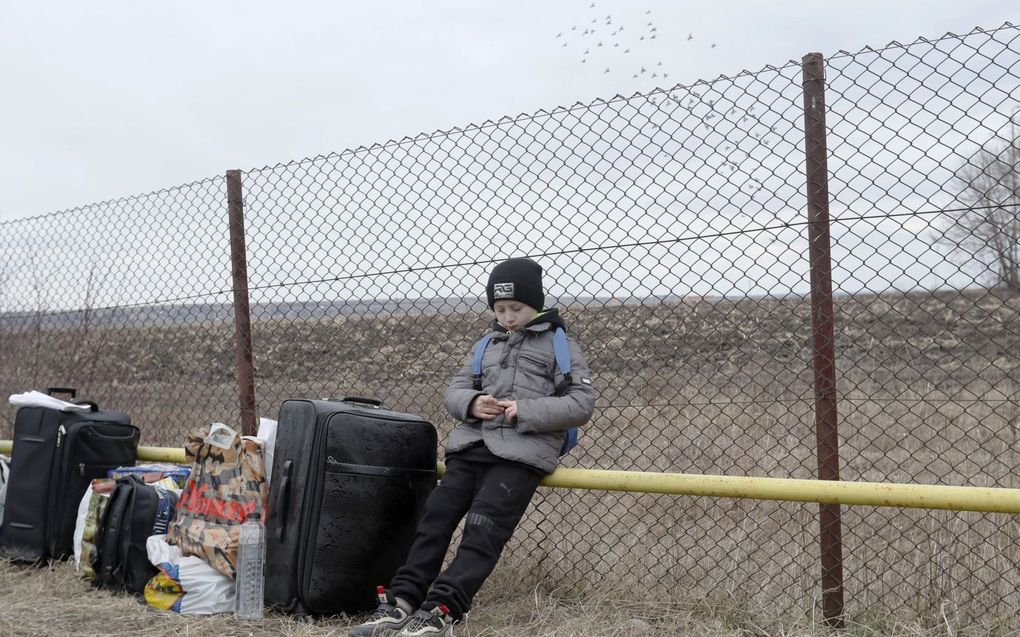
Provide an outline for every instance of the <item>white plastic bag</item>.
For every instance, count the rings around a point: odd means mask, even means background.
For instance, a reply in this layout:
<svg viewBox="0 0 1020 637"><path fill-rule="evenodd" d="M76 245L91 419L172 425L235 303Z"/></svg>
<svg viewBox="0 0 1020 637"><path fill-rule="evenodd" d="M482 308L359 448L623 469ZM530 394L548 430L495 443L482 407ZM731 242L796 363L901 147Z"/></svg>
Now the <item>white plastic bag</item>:
<svg viewBox="0 0 1020 637"><path fill-rule="evenodd" d="M15 406L22 407L44 407L61 411L88 411L92 408L86 404L80 404L67 402L44 393L33 390L19 394L13 394L9 396L9 403Z"/></svg>
<svg viewBox="0 0 1020 637"><path fill-rule="evenodd" d="M146 547L149 561L160 570L147 584L144 591L145 600L150 606L187 615L204 615L232 611L234 604L234 580L219 572L199 557L183 556L179 547L167 543L165 535L154 535L147 538Z"/></svg>
<svg viewBox="0 0 1020 637"><path fill-rule="evenodd" d="M9 457L0 455L0 524L2 524L5 502L9 472Z"/></svg>
<svg viewBox="0 0 1020 637"><path fill-rule="evenodd" d="M103 513L111 493L110 484L113 481L101 479L97 482L106 483L105 492L96 492L94 487L97 481L90 482L79 504L73 537L73 547L75 568L84 578L90 578L95 575L90 564L95 552L95 533L102 519Z"/></svg>
<svg viewBox="0 0 1020 637"><path fill-rule="evenodd" d="M257 434L254 438L262 447L265 467L265 478L267 491L270 485L272 473L272 465L274 453L278 422L268 418L260 417L259 422L259 426Z"/></svg>
<svg viewBox="0 0 1020 637"><path fill-rule="evenodd" d="M222 423L213 423L209 431L204 438L204 443L220 449L230 449L237 434L235 430Z"/></svg>

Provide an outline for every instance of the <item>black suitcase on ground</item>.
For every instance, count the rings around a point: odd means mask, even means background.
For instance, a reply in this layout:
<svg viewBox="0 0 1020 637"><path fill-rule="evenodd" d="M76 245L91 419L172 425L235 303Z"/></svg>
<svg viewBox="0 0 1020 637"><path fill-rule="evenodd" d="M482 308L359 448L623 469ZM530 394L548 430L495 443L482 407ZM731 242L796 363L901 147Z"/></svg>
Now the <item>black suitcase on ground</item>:
<svg viewBox="0 0 1020 637"><path fill-rule="evenodd" d="M135 464L140 431L131 424L130 417L122 412L98 409L97 405L88 401L77 401L90 406L90 411L65 412L41 407L23 407L16 413L10 471L3 522L1 553L14 560L34 562L47 558L64 559L73 553L72 541L78 506L90 481L105 476L110 468Z"/></svg>
<svg viewBox="0 0 1020 637"><path fill-rule="evenodd" d="M281 405L274 455L266 531L265 602L279 609L300 614L330 614L368 610L376 607L375 585L388 583L407 556L425 501L436 484L437 430L419 416L382 409L377 401L349 398L337 401L289 400Z"/></svg>

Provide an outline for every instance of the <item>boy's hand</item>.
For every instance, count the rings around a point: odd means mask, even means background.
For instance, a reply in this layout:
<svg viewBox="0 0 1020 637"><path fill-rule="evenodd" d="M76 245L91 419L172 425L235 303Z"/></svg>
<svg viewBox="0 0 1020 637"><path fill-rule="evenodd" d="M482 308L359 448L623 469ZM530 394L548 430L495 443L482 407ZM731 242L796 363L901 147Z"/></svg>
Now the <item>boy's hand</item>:
<svg viewBox="0 0 1020 637"><path fill-rule="evenodd" d="M517 401L513 400L507 400L505 401L498 401L497 404L498 405L505 410L505 420L508 422L512 422L516 420L518 413L518 408Z"/></svg>
<svg viewBox="0 0 1020 637"><path fill-rule="evenodd" d="M491 420L503 413L505 408L502 403L490 395L484 394L477 397L472 403L470 411L472 416L484 420Z"/></svg>

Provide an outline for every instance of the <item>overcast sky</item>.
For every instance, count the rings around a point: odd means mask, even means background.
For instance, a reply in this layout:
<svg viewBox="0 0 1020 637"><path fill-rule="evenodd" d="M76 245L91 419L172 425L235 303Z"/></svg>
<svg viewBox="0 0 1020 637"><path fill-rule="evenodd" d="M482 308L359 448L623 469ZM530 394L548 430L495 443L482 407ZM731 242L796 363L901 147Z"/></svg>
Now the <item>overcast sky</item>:
<svg viewBox="0 0 1020 637"><path fill-rule="evenodd" d="M812 50L827 53L970 30L975 26L992 27L1020 18L1020 4L1006 0L915 2L683 2L592 0L491 2L445 1L372 3L251 1L95 2L0 0L0 79L0 221L43 214L219 175L229 168L254 168L520 113L672 85L784 63Z"/></svg>

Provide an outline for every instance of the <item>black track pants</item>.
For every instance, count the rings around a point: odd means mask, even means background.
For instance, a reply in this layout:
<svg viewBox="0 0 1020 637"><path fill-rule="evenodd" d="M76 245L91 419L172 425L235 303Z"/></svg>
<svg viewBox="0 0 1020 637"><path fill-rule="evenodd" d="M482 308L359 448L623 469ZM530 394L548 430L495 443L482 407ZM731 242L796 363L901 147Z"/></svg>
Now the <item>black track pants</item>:
<svg viewBox="0 0 1020 637"><path fill-rule="evenodd" d="M446 604L454 618L459 619L470 609L473 597L494 568L504 547L526 510L542 476L537 471L522 464L503 461L477 462L452 455L447 458L447 470L441 482L428 498L406 563L397 573L391 583L390 592L417 607L423 604ZM454 558L444 572L439 573L452 536L460 520L466 516L462 538Z"/></svg>

